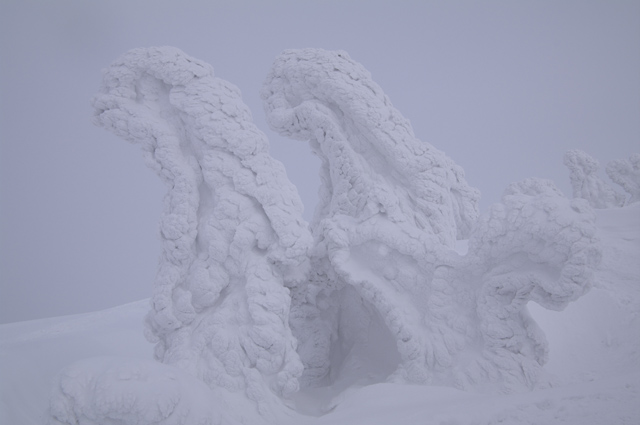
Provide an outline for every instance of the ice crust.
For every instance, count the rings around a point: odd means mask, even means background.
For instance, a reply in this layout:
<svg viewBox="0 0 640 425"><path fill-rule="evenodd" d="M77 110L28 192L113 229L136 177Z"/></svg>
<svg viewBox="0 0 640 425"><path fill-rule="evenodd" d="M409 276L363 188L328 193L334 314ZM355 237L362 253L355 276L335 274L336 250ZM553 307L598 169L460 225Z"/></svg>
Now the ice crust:
<svg viewBox="0 0 640 425"><path fill-rule="evenodd" d="M385 382L407 382L502 392L524 391L537 385L549 350L543 333L526 310L528 301L558 311L588 291L601 258L590 202L600 198L592 188L605 192L592 176L593 163L578 153L569 159L574 187L586 187L576 199L567 199L551 182L532 178L508 186L501 201L480 217L478 211L479 192L466 182L463 170L437 148L416 138L408 121L395 108L368 72L345 52L310 49L284 51L276 60L261 91L269 125L283 135L307 142L322 161L320 200L310 227L302 218L302 205L281 164L269 156L267 139L254 125L236 87L214 76L212 67L171 47L131 50L105 70L102 89L93 102L97 124L142 147L147 162L168 186L160 227L163 248L150 311L146 318L147 338L156 343L155 357L165 366L134 365L131 370L144 370L152 380L175 374L176 385L192 378L208 384L197 397L215 394L217 413L203 413L203 423L242 423L250 419L224 415L247 402L264 421L278 423L302 389L329 388L338 392L351 386ZM86 381L110 382L120 363L74 364L58 381L50 414L62 423L152 423L146 403L127 407L105 404L101 397L112 397L85 386ZM637 162L613 165L612 172L637 196ZM467 254L455 252L456 240L469 238ZM164 413L153 420L164 424L183 423Z"/></svg>

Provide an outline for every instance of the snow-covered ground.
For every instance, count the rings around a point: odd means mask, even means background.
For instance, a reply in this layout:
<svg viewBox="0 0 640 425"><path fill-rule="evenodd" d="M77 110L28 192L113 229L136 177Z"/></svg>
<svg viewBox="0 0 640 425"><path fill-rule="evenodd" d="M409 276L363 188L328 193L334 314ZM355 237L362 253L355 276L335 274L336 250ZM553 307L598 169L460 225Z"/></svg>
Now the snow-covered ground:
<svg viewBox="0 0 640 425"><path fill-rule="evenodd" d="M590 292L560 312L545 310L530 303L531 313L545 332L550 348L549 361L545 367L546 375L537 388L529 392L501 395L467 392L447 387L381 383L365 386L352 385L340 392L332 388L301 391L294 399L296 405L289 418L278 420L294 424L405 424L456 424L639 424L640 417L640 202L626 207L597 210L597 223L603 251L603 259L595 277L595 285ZM211 407L200 398L209 389L201 383L153 361L152 346L143 336L143 317L149 309L148 299L95 313L0 325L0 424L42 424L47 422L50 394L57 375L67 365L84 359L84 370L107 370L111 362L119 364L121 373L106 372L98 380L86 379L86 397L101 391L122 389L120 402L126 402L127 386L117 386L130 380L149 387L148 398L129 401L147 409L156 409L161 417L167 405L173 410L173 423L191 424L207 415ZM207 423L216 423L219 412L214 412ZM233 400L226 400L227 407L234 410ZM127 363L132 365L126 374Z"/></svg>

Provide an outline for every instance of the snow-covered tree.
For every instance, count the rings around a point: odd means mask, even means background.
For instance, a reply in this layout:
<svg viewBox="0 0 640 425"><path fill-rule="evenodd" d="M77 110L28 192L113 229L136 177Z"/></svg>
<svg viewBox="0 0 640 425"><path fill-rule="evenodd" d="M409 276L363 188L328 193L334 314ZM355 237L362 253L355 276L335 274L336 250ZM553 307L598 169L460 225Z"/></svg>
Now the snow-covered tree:
<svg viewBox="0 0 640 425"><path fill-rule="evenodd" d="M586 292L600 257L592 210L584 199L567 200L551 182L532 178L509 186L500 202L479 218L479 192L466 182L463 170L441 151L414 136L412 128L364 68L345 53L317 49L287 50L277 58L263 86L262 95L269 125L281 134L307 141L322 161L320 199L310 228L301 217L302 206L294 186L287 179L282 165L269 156L267 139L254 125L236 87L214 76L212 68L174 48L133 49L111 65L105 73L102 89L93 101L96 123L142 147L148 163L168 186L160 227L163 248L147 323L147 337L156 344L155 357L167 366L159 369L142 363L122 368L107 361L71 367L61 378L51 405L56 424L92 424L116 416L124 418L108 423L131 424L141 421L146 404L113 406L99 398L118 394L93 392L86 382L111 382L122 374L171 376L179 387L193 377L205 382L216 400L214 408L240 411L246 407L239 399L256 406L263 419L276 422L287 409L283 400L305 386L331 385L333 389L388 380L509 391L532 388L547 357L546 338L526 311L529 300L557 311ZM593 183L591 163L577 153L571 163L589 190L589 201L600 198L601 187ZM455 252L456 240L469 238L467 255ZM137 391L147 391L153 379L144 378ZM616 166L616 176L630 176L628 169ZM169 425L176 418L169 415L158 419ZM237 422L256 423L245 417ZM176 407L189 411L188 403Z"/></svg>
<svg viewBox="0 0 640 425"><path fill-rule="evenodd" d="M147 317L148 338L156 343L155 358L185 370L212 386L225 388L232 392L242 390L268 415L271 393L286 396L296 392L302 368L289 327L289 285L304 274L311 237L306 224L301 218L302 206L295 188L287 179L283 166L269 156L267 138L253 124L250 112L243 103L236 87L214 76L212 67L172 47L131 50L105 70L101 93L93 100L96 123L142 147L147 161L168 187L160 228L163 248L150 311Z"/></svg>
<svg viewBox="0 0 640 425"><path fill-rule="evenodd" d="M598 177L599 165L598 161L582 150L568 150L564 156L564 164L570 169L570 179L573 191L573 198L579 198L586 199L592 207L598 208L618 207L624 205L624 196L618 193L606 183Z"/></svg>
<svg viewBox="0 0 640 425"><path fill-rule="evenodd" d="M409 123L393 106L367 71L344 52L309 49L287 51L277 58L262 91L270 126L282 134L310 142L311 148L322 160L321 200L313 223L315 245L312 256L312 276L308 283L293 289L292 327L300 343L299 352L305 365L305 376L310 383L339 380L346 367L366 374L352 379L381 379L371 375L372 370L395 372L394 377L414 382L446 384L467 387L484 385L489 381L506 391L532 385L545 358L546 343L525 310L529 299L551 308L560 308L586 291L598 258L592 212L582 202L568 200L548 182L533 180L510 186L501 205L494 206L488 217L476 223L479 193L465 182L463 170L436 148L416 138ZM470 254L461 258L452 250L456 238L466 238L471 231ZM370 355L375 349L387 353L383 360Z"/></svg>
<svg viewBox="0 0 640 425"><path fill-rule="evenodd" d="M632 154L629 160L620 159L612 161L607 164L606 171L608 175L614 182L623 187L626 192L630 194L630 198L626 201L626 205L640 201L640 153Z"/></svg>

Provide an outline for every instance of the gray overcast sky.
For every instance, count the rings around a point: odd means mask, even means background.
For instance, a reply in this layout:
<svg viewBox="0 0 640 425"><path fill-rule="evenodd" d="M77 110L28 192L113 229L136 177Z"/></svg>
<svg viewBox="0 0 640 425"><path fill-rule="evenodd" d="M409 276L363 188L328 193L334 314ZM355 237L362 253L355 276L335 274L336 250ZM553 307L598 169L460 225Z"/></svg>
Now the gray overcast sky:
<svg viewBox="0 0 640 425"><path fill-rule="evenodd" d="M153 172L145 167L139 149L92 125L90 99L99 89L102 69L128 49L145 46L172 45L213 65L217 75L239 86L255 120L270 140L273 156L285 163L290 179L297 185L310 219L316 197L318 163L304 143L286 140L267 130L258 91L276 55L286 48L316 47L345 50L369 70L400 111L411 120L417 136L444 151L465 169L468 181L483 191L482 210L498 200L508 183L532 176L551 178L568 195L572 195L561 155L568 149L582 148L602 163L640 151L640 2L636 1L302 1L170 1L2 0L0 4L0 323L97 310L150 296L160 249L157 228L164 188Z"/></svg>

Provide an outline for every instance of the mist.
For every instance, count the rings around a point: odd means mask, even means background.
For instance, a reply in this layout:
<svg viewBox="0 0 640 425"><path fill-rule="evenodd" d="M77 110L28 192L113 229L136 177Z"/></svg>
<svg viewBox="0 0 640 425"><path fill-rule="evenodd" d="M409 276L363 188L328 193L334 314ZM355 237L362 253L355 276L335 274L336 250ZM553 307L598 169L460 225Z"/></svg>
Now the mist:
<svg viewBox="0 0 640 425"><path fill-rule="evenodd" d="M213 65L216 75L238 85L258 127L268 135L272 156L284 163L289 178L297 187L305 206L305 219L310 220L317 197L319 163L305 143L286 140L267 129L259 91L274 58L285 49L309 47L344 50L369 70L397 108L410 120L417 137L438 147L465 169L467 181L482 191L481 210L498 200L508 183L532 176L551 179L570 197L569 177L561 159L567 149L582 149L601 162L627 157L640 149L640 10L638 2L582 1L519 3L497 2L377 2L355 1L301 2L215 1L211 2L119 1L89 3L80 1L39 2L9 0L0 4L0 323L93 311L149 297L159 256L158 222L164 190L154 173L145 167L139 150L91 123L91 99L99 88L102 69L127 50L136 47L172 45Z"/></svg>

